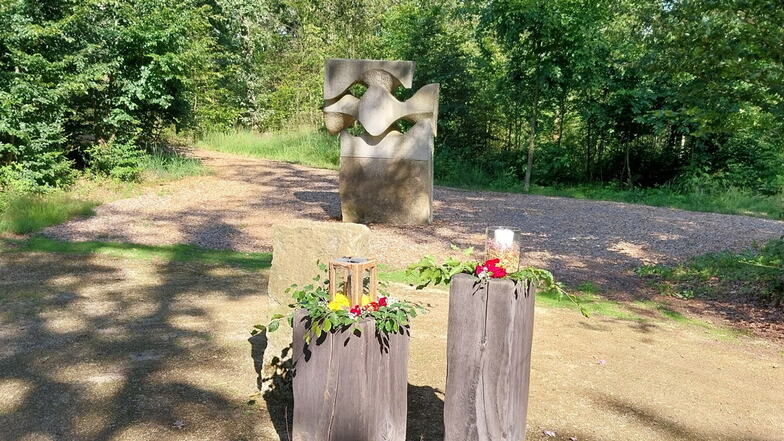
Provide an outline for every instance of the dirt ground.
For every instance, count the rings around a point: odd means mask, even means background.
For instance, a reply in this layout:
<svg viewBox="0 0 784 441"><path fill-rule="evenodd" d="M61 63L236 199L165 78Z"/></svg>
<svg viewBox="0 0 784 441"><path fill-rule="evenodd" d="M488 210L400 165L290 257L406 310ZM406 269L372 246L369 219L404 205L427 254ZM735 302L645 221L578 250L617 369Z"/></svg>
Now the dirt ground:
<svg viewBox="0 0 784 441"><path fill-rule="evenodd" d="M5 251L0 254L0 441L57 440L288 440L287 420L292 415L283 391L262 397L258 392L256 364L263 346L256 337L249 342L249 328L263 318L267 271L251 271L212 265L89 255L84 256ZM784 441L784 346L757 338L720 336L703 328L654 317L639 322L597 316L586 320L570 309L537 307L527 439L627 440ZM445 291L414 292L397 286L395 295L431 303L432 311L414 322L409 375L409 440L441 440L448 297ZM558 434L553 438L542 435L545 430Z"/></svg>
<svg viewBox="0 0 784 441"><path fill-rule="evenodd" d="M388 265L402 267L428 254L448 254L451 244L482 248L485 228L490 225L507 225L517 227L524 233L523 258L526 263L549 269L561 280L574 286L587 281L599 286L605 294L625 295L641 288L640 279L633 274L633 269L646 263L672 263L694 255L742 247L784 235L784 222L749 217L694 212L631 204L505 193L466 191L436 187L433 225L417 227L373 226L373 255ZM216 152L193 151L214 173L209 176L190 178L161 186L158 190L142 196L109 203L97 208L97 216L73 221L45 230L47 236L68 240L106 240L154 245L188 243L204 247L245 251L271 251L271 226L295 218L334 222L340 218L337 172Z"/></svg>

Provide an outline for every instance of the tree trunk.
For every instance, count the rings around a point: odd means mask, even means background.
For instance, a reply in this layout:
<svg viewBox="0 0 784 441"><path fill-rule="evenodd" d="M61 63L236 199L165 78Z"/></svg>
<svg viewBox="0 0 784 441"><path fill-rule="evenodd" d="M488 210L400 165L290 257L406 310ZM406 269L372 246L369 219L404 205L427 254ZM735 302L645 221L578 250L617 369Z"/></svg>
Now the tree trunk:
<svg viewBox="0 0 784 441"><path fill-rule="evenodd" d="M558 135L556 144L560 152L560 150L562 140L564 123L566 107L566 92L561 97L559 107L559 112Z"/></svg>
<svg viewBox="0 0 784 441"><path fill-rule="evenodd" d="M630 142L626 142L625 159L625 170L624 170L627 177L627 182L626 182L628 187L631 188L632 184L632 181L630 165Z"/></svg>
<svg viewBox="0 0 784 441"><path fill-rule="evenodd" d="M530 190L530 182L532 173L533 159L536 140L537 129L538 109L539 104L538 101L538 94L537 92L535 100L530 123L531 131L529 139L529 143L527 157L527 166L525 176L524 189L526 193Z"/></svg>
<svg viewBox="0 0 784 441"><path fill-rule="evenodd" d="M444 414L445 428L445 441L519 441L524 439L527 409L535 291L529 283L506 280L492 280L485 284L478 284L479 280L471 275L462 274L454 276L451 282L448 326L447 373Z"/></svg>

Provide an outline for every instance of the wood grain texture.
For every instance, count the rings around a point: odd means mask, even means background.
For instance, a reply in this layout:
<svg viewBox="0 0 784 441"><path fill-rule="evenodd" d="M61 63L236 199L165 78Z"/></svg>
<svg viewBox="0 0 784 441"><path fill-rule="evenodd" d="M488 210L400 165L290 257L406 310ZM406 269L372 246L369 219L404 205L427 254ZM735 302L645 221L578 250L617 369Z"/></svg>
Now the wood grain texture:
<svg viewBox="0 0 784 441"><path fill-rule="evenodd" d="M301 311L295 318L293 337L294 392L293 441L404 441L406 430L407 398L407 371L409 344L409 334L377 334L373 320L360 321L361 337L347 332L324 333L318 340L306 345L303 338L307 328L307 316Z"/></svg>
<svg viewBox="0 0 784 441"><path fill-rule="evenodd" d="M447 360L447 378L444 416L446 441L524 441L528 395L534 304L534 290L529 283L515 283L509 280L494 280L480 285L477 278L466 274L453 276L450 287Z"/></svg>

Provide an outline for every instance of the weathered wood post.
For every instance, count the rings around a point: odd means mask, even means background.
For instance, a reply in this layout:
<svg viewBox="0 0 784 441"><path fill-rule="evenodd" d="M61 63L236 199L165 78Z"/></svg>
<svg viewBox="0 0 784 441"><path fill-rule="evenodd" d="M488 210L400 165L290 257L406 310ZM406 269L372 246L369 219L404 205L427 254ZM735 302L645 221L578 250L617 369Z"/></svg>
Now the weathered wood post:
<svg viewBox="0 0 784 441"><path fill-rule="evenodd" d="M535 290L530 283L501 279L480 283L479 278L466 274L458 274L451 279L450 292L448 332L447 377L444 414L445 428L445 441L519 441L524 439L528 396Z"/></svg>
<svg viewBox="0 0 784 441"><path fill-rule="evenodd" d="M310 325L306 311L302 310L295 317L293 325L294 396L293 441L405 441L407 406L407 370L409 347L409 335L406 328L399 333L379 333L372 318L356 323L361 334L357 335L348 330L332 330L306 343L304 337ZM349 279L345 286L349 296L358 302L363 292L363 270L371 273L370 293L375 297L374 268L369 268L366 260L361 262L341 262L335 267L330 266L330 284L337 286L336 268L348 266ZM331 285L330 293L333 298L335 291Z"/></svg>

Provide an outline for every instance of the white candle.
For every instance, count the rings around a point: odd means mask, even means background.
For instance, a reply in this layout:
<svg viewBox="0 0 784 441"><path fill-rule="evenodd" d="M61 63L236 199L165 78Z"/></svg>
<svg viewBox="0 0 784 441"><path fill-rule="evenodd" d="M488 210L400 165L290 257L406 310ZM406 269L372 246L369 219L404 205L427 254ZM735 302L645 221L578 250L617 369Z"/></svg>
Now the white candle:
<svg viewBox="0 0 784 441"><path fill-rule="evenodd" d="M514 231L509 229L496 229L494 232L494 240L497 245L500 249L507 249L513 247L514 235Z"/></svg>

